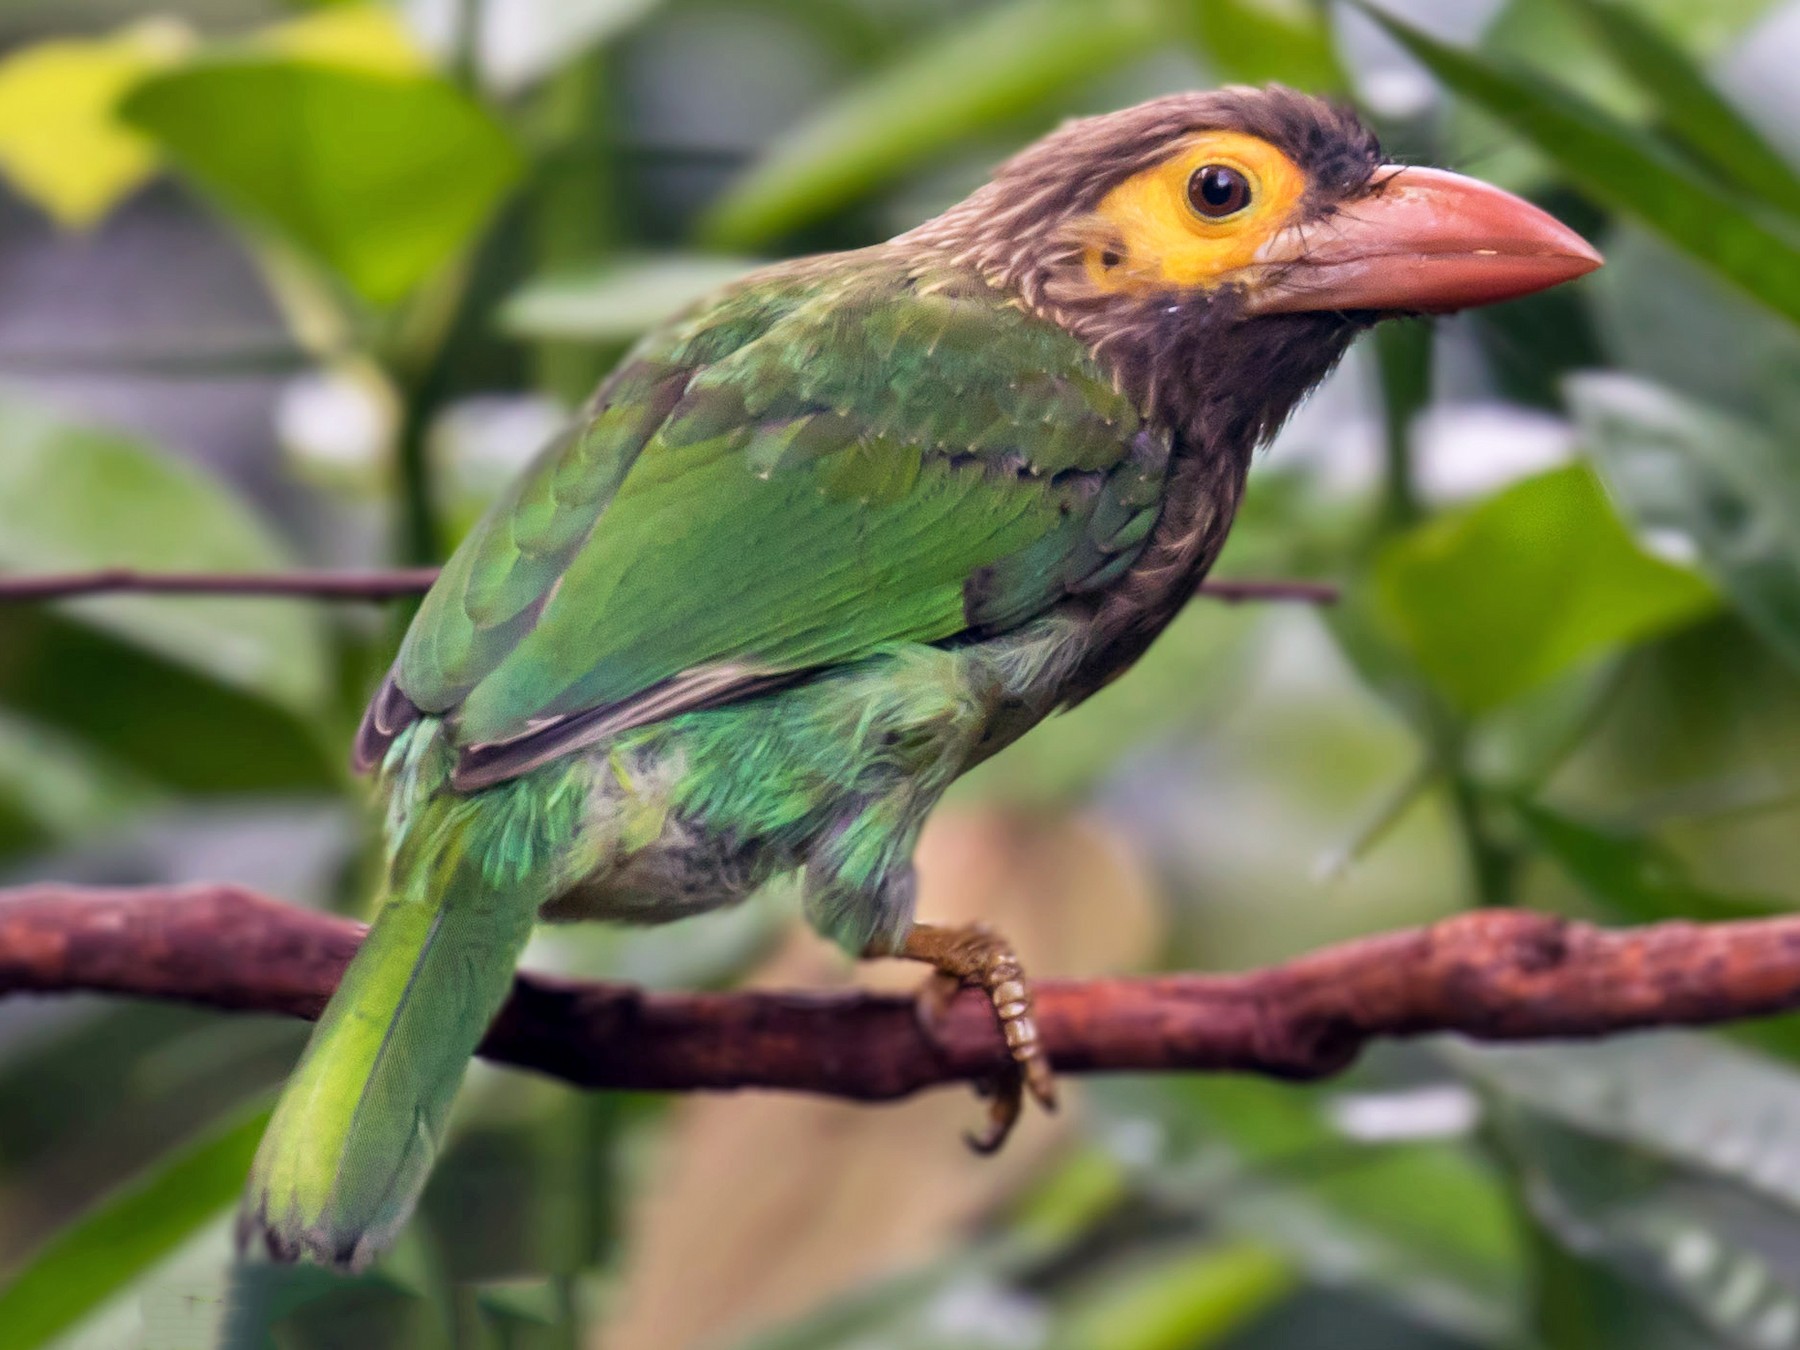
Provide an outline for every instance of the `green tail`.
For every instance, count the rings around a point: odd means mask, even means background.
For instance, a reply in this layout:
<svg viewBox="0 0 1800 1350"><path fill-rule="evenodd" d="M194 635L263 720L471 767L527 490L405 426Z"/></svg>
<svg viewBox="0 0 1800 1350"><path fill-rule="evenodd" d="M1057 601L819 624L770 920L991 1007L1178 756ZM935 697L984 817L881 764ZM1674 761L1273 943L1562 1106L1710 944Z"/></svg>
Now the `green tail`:
<svg viewBox="0 0 1800 1350"><path fill-rule="evenodd" d="M471 798L438 795L407 774L399 791L419 804L399 833L387 900L322 1017L277 1106L252 1168L240 1222L240 1246L281 1259L308 1257L329 1265L361 1268L388 1245L409 1216L422 1192L468 1060L510 989L513 972L545 895L538 864L568 837L579 795L520 782Z"/></svg>

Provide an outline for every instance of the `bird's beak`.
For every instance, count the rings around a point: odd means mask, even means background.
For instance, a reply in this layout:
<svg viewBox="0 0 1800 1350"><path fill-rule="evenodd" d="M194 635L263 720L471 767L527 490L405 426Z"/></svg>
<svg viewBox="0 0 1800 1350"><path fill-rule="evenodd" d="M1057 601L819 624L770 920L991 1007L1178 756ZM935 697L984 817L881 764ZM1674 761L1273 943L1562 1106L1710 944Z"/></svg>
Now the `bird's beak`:
<svg viewBox="0 0 1800 1350"><path fill-rule="evenodd" d="M1444 312L1523 296L1584 275L1603 264L1601 256L1582 237L1550 215L1518 197L1471 178L1437 169L1389 166L1379 170L1365 194L1328 215L1278 232L1260 251L1247 287L1247 307L1253 314L1349 310Z"/></svg>

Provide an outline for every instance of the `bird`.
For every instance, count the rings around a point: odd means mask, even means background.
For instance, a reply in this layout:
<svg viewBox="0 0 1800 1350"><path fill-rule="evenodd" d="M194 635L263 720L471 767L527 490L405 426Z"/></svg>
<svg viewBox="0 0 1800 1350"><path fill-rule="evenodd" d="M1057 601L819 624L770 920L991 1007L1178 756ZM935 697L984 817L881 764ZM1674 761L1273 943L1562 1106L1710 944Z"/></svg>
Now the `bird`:
<svg viewBox="0 0 1800 1350"><path fill-rule="evenodd" d="M1055 1090L1021 963L1001 933L919 921L912 854L924 820L952 780L1125 672L1188 601L1224 543L1254 455L1362 331L1381 319L1499 302L1579 277L1602 262L1582 236L1523 199L1449 170L1386 163L1376 137L1349 108L1279 86L1187 91L1063 125L1013 157L961 203L883 244L771 265L719 291L645 336L460 543L420 606L356 733L353 755L382 802L386 875L377 915L284 1089L255 1157L238 1223L241 1247L261 1257L362 1269L396 1238L422 1192L469 1058L509 992L515 963L538 921L664 922L737 903L779 875L797 873L809 924L853 956L909 958L930 967L919 1005L927 1018L965 984L984 991L1011 1056L975 1146L997 1148L1029 1096L1052 1108Z"/></svg>

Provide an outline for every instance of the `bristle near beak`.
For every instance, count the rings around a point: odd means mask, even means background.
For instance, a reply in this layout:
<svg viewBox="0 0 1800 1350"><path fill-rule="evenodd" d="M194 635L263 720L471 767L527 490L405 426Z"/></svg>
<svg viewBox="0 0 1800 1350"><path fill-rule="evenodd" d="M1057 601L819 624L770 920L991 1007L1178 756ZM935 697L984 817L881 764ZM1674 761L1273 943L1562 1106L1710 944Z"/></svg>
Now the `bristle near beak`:
<svg viewBox="0 0 1800 1350"><path fill-rule="evenodd" d="M1247 309L1253 314L1345 310L1444 312L1520 297L1584 275L1603 264L1600 254L1574 231L1531 203L1475 179L1437 169L1391 166L1379 170L1365 194L1324 217L1277 233L1261 250L1247 288Z"/></svg>

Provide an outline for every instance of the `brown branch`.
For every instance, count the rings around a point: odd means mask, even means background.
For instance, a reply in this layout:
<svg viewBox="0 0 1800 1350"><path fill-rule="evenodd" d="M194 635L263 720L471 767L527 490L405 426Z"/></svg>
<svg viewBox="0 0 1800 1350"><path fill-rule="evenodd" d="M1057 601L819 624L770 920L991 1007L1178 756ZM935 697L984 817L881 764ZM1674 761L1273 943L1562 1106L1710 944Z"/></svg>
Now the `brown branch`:
<svg viewBox="0 0 1800 1350"><path fill-rule="evenodd" d="M437 577L434 568L359 571L303 570L268 573L145 572L129 568L118 567L79 572L0 576L0 602L38 602L113 593L212 595L302 598L330 601L383 601L423 593ZM1197 593L1222 602L1275 601L1328 604L1338 599L1338 588L1328 583L1281 579L1263 580L1204 580Z"/></svg>
<svg viewBox="0 0 1800 1350"><path fill-rule="evenodd" d="M357 571L321 571L299 570L274 573L150 572L118 567L79 572L0 576L0 602L35 602L111 593L137 593L305 598L336 601L382 601L424 593L436 577L435 568Z"/></svg>
<svg viewBox="0 0 1800 1350"><path fill-rule="evenodd" d="M1800 1008L1800 916L1717 924L1663 923L1615 933L1530 912L1490 910L1324 949L1282 965L1235 975L1181 975L1038 985L1038 1019L1048 1051L1060 1071L1240 1070L1300 1079L1339 1072L1371 1039L1452 1031L1483 1040L1586 1038L1646 1027L1703 1025ZM772 1087L872 1100L900 1096L935 1084L985 1078L1008 1062L988 1009L973 994L959 999L933 1035L922 1030L909 999L865 992L670 994L524 974L481 1049L487 1057L590 1087L666 1090ZM100 991L307 1018L317 1017L361 937L357 924L223 886L96 890L51 885L0 892L0 994Z"/></svg>

